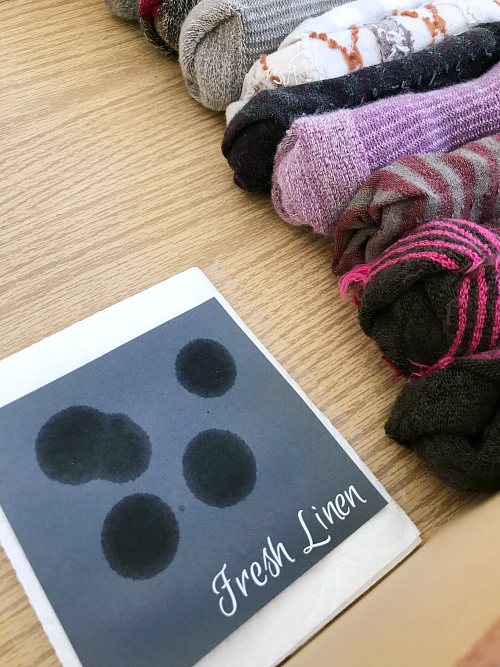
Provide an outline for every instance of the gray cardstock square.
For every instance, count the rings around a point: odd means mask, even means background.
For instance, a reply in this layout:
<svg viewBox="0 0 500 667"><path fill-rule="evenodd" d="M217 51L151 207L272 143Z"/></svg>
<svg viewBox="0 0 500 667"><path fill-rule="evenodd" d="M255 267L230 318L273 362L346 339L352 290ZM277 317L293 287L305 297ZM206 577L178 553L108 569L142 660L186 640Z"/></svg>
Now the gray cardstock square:
<svg viewBox="0 0 500 667"><path fill-rule="evenodd" d="M0 504L84 667L190 667L388 504L293 388L214 298L200 305L0 409ZM149 435L153 451L148 469L135 480L122 484L98 479L76 486L50 480L38 465L34 445L41 427L53 414L74 405L86 405L106 413L125 413ZM179 546L173 561L165 570L148 580L123 578L110 567L101 549L101 531L108 511L124 497L137 493L155 494L170 506L179 523ZM252 451L256 462L256 483L251 493L239 504L223 508L209 506L192 495L183 476L182 460L187 444L201 431L214 428L231 431L243 439ZM216 340L227 348L235 361L237 374L235 383L223 397L203 398L186 390L177 380L175 368L176 355L188 342L199 338ZM282 557L279 568L263 556L264 547L271 559L276 552ZM246 583L246 597L241 591L235 578ZM328 522L323 506L334 523Z"/></svg>

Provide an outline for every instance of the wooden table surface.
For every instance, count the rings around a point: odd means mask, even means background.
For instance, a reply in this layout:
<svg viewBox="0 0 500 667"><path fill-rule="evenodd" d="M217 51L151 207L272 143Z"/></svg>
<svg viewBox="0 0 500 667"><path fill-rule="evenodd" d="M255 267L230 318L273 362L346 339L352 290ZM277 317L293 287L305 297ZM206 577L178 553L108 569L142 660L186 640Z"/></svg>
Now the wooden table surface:
<svg viewBox="0 0 500 667"><path fill-rule="evenodd" d="M219 147L225 125L223 115L202 109L185 91L179 67L149 45L137 26L112 18L100 0L0 0L1 55L0 62L1 100L0 127L0 359L7 356L67 326L190 267L219 264L210 277L250 324L252 319L273 353L313 397L422 531L424 540L468 504L479 502L478 497L448 489L425 470L414 456L384 436L383 423L402 384L391 384L391 371L385 366L374 343L361 334L354 305L340 298L330 270L330 243L306 230L290 227L277 216L268 197L247 194L236 187ZM0 664L4 667L52 667L59 663L3 551L0 555ZM300 370L300 363L310 371L309 378Z"/></svg>

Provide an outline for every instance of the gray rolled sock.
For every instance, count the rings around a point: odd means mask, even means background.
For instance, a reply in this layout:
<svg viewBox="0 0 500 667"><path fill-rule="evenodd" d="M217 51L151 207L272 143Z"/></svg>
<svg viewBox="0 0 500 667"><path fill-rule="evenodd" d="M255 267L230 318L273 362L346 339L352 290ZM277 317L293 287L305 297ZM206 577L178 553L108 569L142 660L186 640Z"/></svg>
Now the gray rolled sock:
<svg viewBox="0 0 500 667"><path fill-rule="evenodd" d="M269 54L276 50L281 41L300 23L307 18L323 13L335 6L344 4L346 0L201 0L189 13L182 27L179 43L179 59L188 91L197 100L211 109L222 110L230 103L239 98L244 77L251 65L264 53Z"/></svg>
<svg viewBox="0 0 500 667"><path fill-rule="evenodd" d="M198 0L163 0L160 5L156 15L152 12L140 18L141 27L148 40L157 48L166 53L170 58L177 59L178 53L179 37L182 25L192 8L197 4Z"/></svg>
<svg viewBox="0 0 500 667"><path fill-rule="evenodd" d="M140 0L103 0L111 13L123 19L132 20L136 21L139 19L138 8Z"/></svg>

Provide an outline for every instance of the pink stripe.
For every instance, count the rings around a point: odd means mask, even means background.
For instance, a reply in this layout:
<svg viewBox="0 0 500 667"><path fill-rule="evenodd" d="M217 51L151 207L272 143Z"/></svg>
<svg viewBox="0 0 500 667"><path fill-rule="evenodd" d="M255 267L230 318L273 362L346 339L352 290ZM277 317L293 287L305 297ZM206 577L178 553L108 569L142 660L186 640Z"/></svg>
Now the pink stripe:
<svg viewBox="0 0 500 667"><path fill-rule="evenodd" d="M388 266L398 263L404 260L415 258L416 259L430 259L438 263L444 268L452 270L457 270L461 267L457 264L446 255L435 252L422 252L418 253L410 253L400 258L389 260L372 271L369 277L370 279L377 273Z"/></svg>
<svg viewBox="0 0 500 667"><path fill-rule="evenodd" d="M500 250L500 238L495 234L488 230L485 226L470 222L470 221L459 219L447 219L443 221L437 221L440 222L451 224L454 222L460 223L471 229L476 234L480 234L489 241L496 249ZM469 233L459 227L460 230L465 234L469 234Z"/></svg>
<svg viewBox="0 0 500 667"><path fill-rule="evenodd" d="M384 356L380 357L384 363L386 363L393 372L392 383L394 383L398 378L402 376L402 373L391 363L389 359L388 359Z"/></svg>
<svg viewBox="0 0 500 667"><path fill-rule="evenodd" d="M411 374L410 378L418 377L422 377L437 370L442 370L448 366L452 361L456 361L458 359L448 356L443 357L431 366L428 366L414 362L410 362L421 370L419 372L415 372ZM489 350L471 356L469 359L479 360L486 359L500 359L500 349L498 349Z"/></svg>
<svg viewBox="0 0 500 667"><path fill-rule="evenodd" d="M356 266L339 279L338 283L340 294L343 298L347 298L349 287L353 284L360 284L363 288L366 285L372 265L370 263Z"/></svg>
<svg viewBox="0 0 500 667"><path fill-rule="evenodd" d="M458 324L457 333L453 344L446 356L447 357L454 357L461 344L467 323L467 312L469 296L470 278L466 277L463 282L460 291L458 303L459 307Z"/></svg>
<svg viewBox="0 0 500 667"><path fill-rule="evenodd" d="M469 355L475 352L480 342L482 337L485 319L486 315L488 286L485 277L485 270L483 267L478 273L477 279L478 285L478 296L476 322L475 328L470 345L466 354Z"/></svg>
<svg viewBox="0 0 500 667"><path fill-rule="evenodd" d="M484 352L478 353L473 356L472 359L476 360L489 359L496 359L500 358L500 349L497 348L492 350L488 350Z"/></svg>
<svg viewBox="0 0 500 667"><path fill-rule="evenodd" d="M425 228L432 225L436 225L436 227L444 227L447 229L452 229L460 233L472 243L480 244L483 247L489 248L477 237L480 235L492 244L496 250L500 250L500 239L496 237L496 235L487 231L485 227L477 225L473 227L473 223L469 223L468 227L474 231L472 232L450 223L446 221L435 221L431 223L425 223L420 227ZM488 249L491 253L491 248Z"/></svg>
<svg viewBox="0 0 500 667"><path fill-rule="evenodd" d="M490 349L496 346L498 337L500 333L500 280L499 276L500 262L500 258L497 257L495 266L497 277L497 296L495 306L495 316L493 325L492 336L490 342Z"/></svg>
<svg viewBox="0 0 500 667"><path fill-rule="evenodd" d="M500 239L495 235L488 231L484 226L476 225L464 220L457 220L457 222L464 224L478 233L482 234L482 236L488 239L496 249L500 250ZM435 221L422 225L423 228L430 224L441 226L458 230L469 238L477 240L477 239L472 233L457 226L450 223L453 219L449 219L449 223L448 220L442 221Z"/></svg>
<svg viewBox="0 0 500 667"><path fill-rule="evenodd" d="M407 236L396 242L404 247L404 243L408 240L417 239L425 236L446 234L446 237L455 239L463 243L466 242L475 246L478 251L480 250L491 254L491 249L486 245L476 240L473 244L464 234L462 235L447 231L444 232L438 229L434 230L419 231L418 233Z"/></svg>
<svg viewBox="0 0 500 667"><path fill-rule="evenodd" d="M486 244L481 241L475 236L468 231L455 226L450 225L448 226L456 230L457 234L448 231L442 232L439 229L419 232L422 234L429 234L433 233L437 234L441 233L446 233L448 236L453 237L465 239L470 243L474 245L491 254L492 252L491 248ZM419 227L419 231L428 228L432 225L437 223L425 223ZM405 239L401 239L402 243Z"/></svg>
<svg viewBox="0 0 500 667"><path fill-rule="evenodd" d="M410 362L416 367L420 368L420 372L415 372L410 375L410 378L418 377L422 377L428 374L437 370L441 370L445 368L454 358L446 355L439 360L431 366L426 365L415 362Z"/></svg>
<svg viewBox="0 0 500 667"><path fill-rule="evenodd" d="M447 248L455 250L469 258L475 267L482 262L484 258L478 253L467 248L462 245L460 245L443 241L436 240L426 243L421 243L417 242L401 248L397 248L392 247L385 252L383 258L378 261L382 262L388 257L398 252L403 252L423 246L427 247L431 246L435 246L439 248ZM400 259L405 259L403 255Z"/></svg>

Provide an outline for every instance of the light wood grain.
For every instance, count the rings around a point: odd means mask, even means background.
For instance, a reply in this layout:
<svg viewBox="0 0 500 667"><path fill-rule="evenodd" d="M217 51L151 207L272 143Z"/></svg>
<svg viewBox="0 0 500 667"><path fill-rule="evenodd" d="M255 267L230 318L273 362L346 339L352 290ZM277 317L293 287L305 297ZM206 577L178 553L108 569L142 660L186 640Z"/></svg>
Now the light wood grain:
<svg viewBox="0 0 500 667"><path fill-rule="evenodd" d="M203 109L187 95L177 66L148 44L136 26L111 17L100 0L12 0L0 2L2 54L0 61L1 98L0 131L0 359L61 329L189 267L217 261L273 329L269 347L289 371L287 354L299 358L322 388L314 397L332 421L344 414L341 427L351 444L421 529L425 539L466 506L479 501L475 496L450 490L428 473L412 454L387 439L382 427L401 384L391 384L391 372L382 362L375 344L360 333L353 305L340 299L330 269L330 243L306 230L289 227L274 212L268 197L245 194L232 183L232 175L219 149L224 127L223 116ZM4 667L50 667L59 664L4 555L0 559L0 664Z"/></svg>
<svg viewBox="0 0 500 667"><path fill-rule="evenodd" d="M490 633L484 642L479 640L498 618L500 593L500 521L500 494L445 525L427 542L365 596L347 610L288 661L286 667L500 667L500 663L488 663L500 646L498 628ZM471 654L478 662L457 663L479 641L475 651Z"/></svg>

